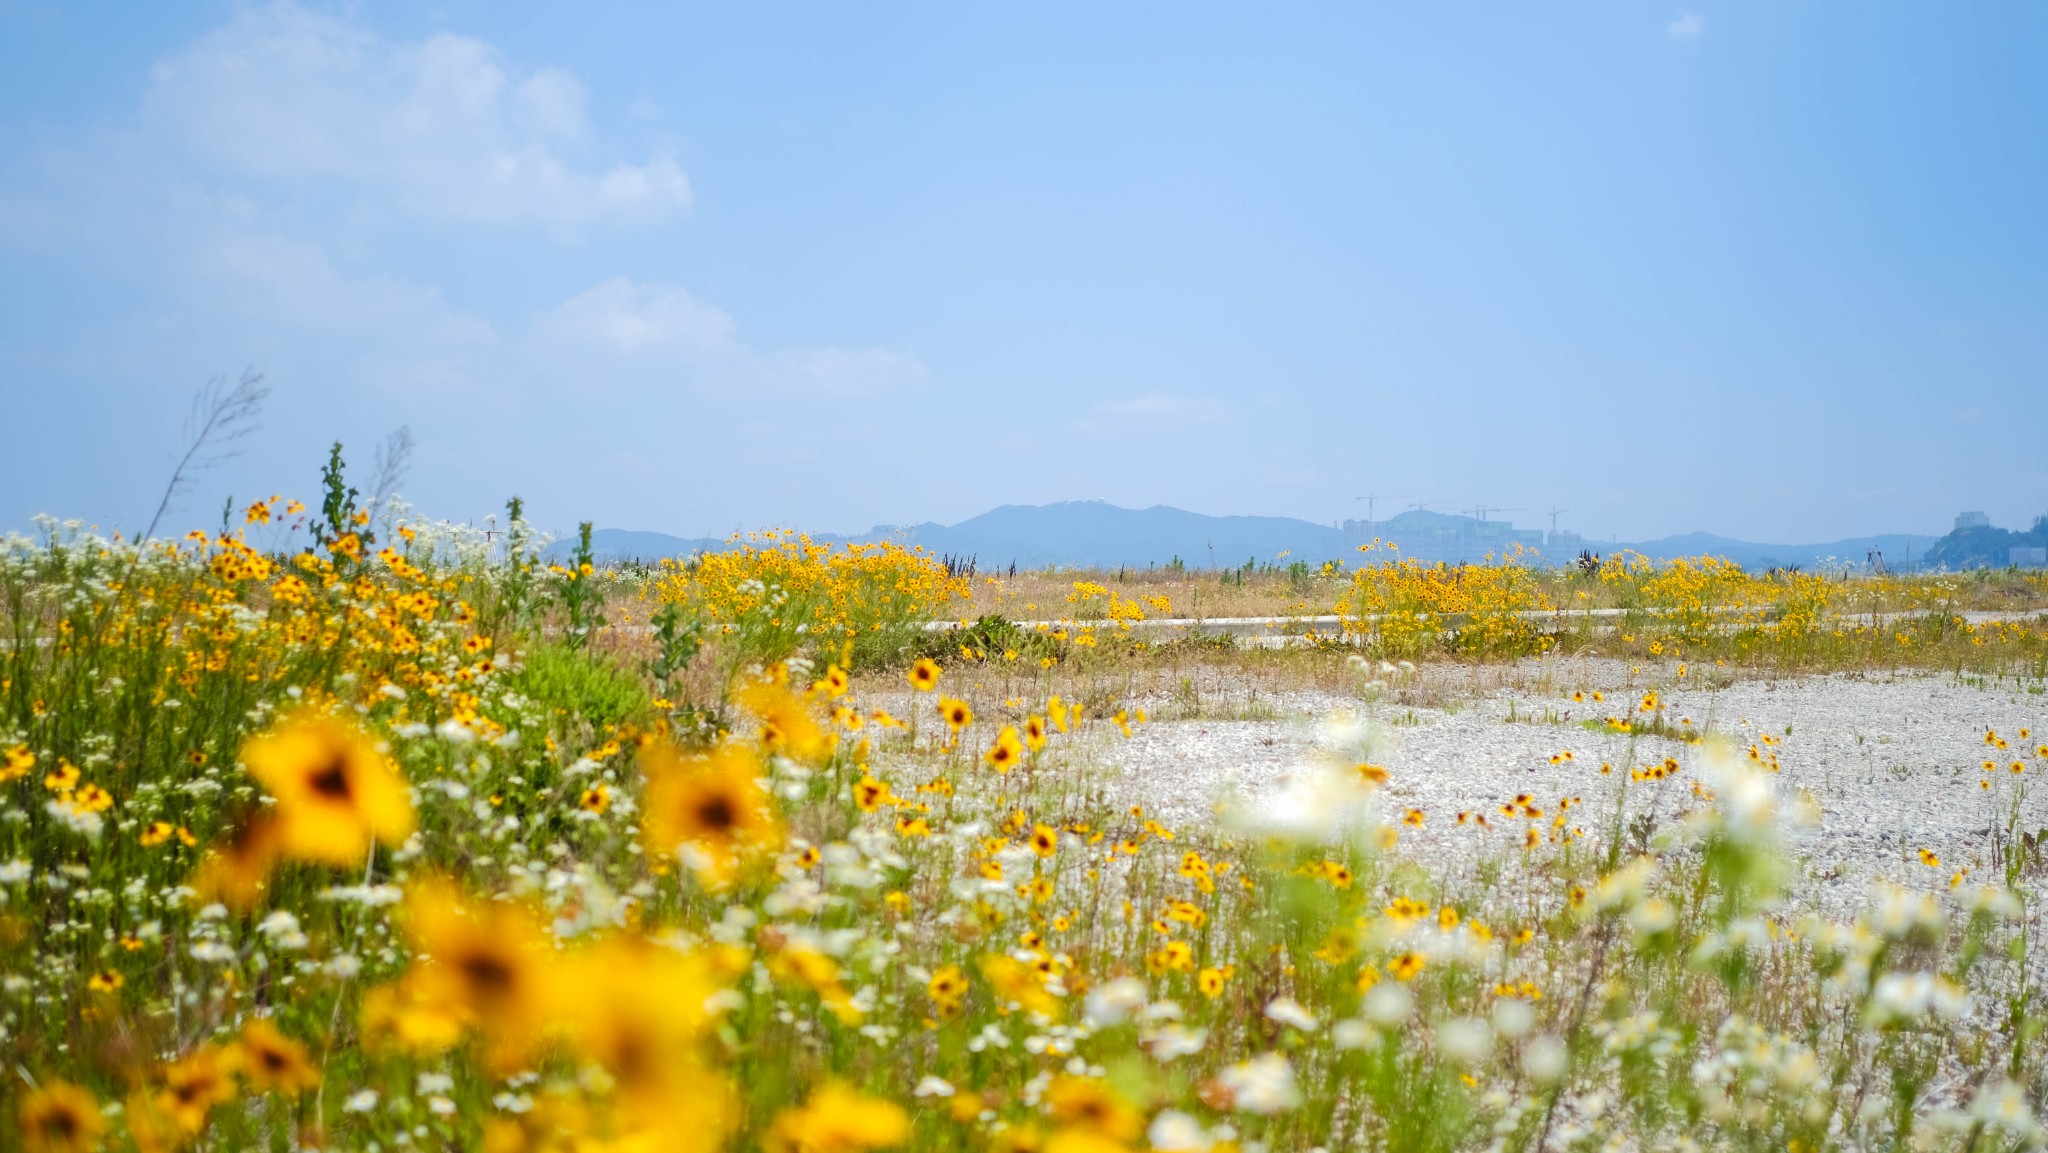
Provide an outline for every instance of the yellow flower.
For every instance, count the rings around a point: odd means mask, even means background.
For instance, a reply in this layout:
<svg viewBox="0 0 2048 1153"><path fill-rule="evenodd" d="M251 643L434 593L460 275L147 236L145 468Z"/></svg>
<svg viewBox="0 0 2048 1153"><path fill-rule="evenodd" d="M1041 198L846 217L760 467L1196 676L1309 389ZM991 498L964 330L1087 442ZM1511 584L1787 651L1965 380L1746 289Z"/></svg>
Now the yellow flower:
<svg viewBox="0 0 2048 1153"><path fill-rule="evenodd" d="M45 776L43 784L46 789L55 792L64 793L75 787L80 778L80 770L67 760L60 760L58 768Z"/></svg>
<svg viewBox="0 0 2048 1153"><path fill-rule="evenodd" d="M729 740L706 752L684 756L661 744L642 755L647 782L643 831L648 852L662 856L678 852L706 879L722 883L742 852L773 849L780 845L783 831L759 778L761 767L755 753L745 745Z"/></svg>
<svg viewBox="0 0 2048 1153"><path fill-rule="evenodd" d="M1401 981L1410 981L1425 968L1425 959L1421 954L1413 952L1403 952L1394 958L1387 966L1388 972Z"/></svg>
<svg viewBox="0 0 2048 1153"><path fill-rule="evenodd" d="M1225 986L1226 978L1222 970L1214 968L1204 968L1198 972L1196 980L1197 989L1206 997L1213 999L1221 995Z"/></svg>
<svg viewBox="0 0 2048 1153"><path fill-rule="evenodd" d="M401 844L414 832L415 819L406 783L387 757L357 730L327 716L301 715L248 742L241 756L251 775L275 798L281 849L288 856L342 866L361 864L373 838L394 846Z"/></svg>
<svg viewBox="0 0 2048 1153"><path fill-rule="evenodd" d="M1043 824L1038 824L1033 828L1030 840L1030 845L1034 853L1041 857L1051 857L1058 849L1058 832L1051 827Z"/></svg>
<svg viewBox="0 0 2048 1153"><path fill-rule="evenodd" d="M779 752L799 761L813 761L830 749L835 737L821 726L804 701L785 687L769 679L744 686L730 694L733 703L755 716L761 723L759 738L763 748L770 752Z"/></svg>
<svg viewBox="0 0 2048 1153"><path fill-rule="evenodd" d="M82 1153L97 1147L105 1125L102 1111L96 1099L85 1089L65 1081L51 1080L23 1094L18 1110L19 1131L26 1153Z"/></svg>
<svg viewBox="0 0 2048 1153"><path fill-rule="evenodd" d="M929 692L937 687L941 673L941 668L936 662L928 658L923 658L914 663L908 674L908 680L917 692Z"/></svg>
<svg viewBox="0 0 2048 1153"><path fill-rule="evenodd" d="M1023 757L1023 748L1015 726L1004 726L992 746L983 755L984 761L997 772L1007 774Z"/></svg>
<svg viewBox="0 0 2048 1153"><path fill-rule="evenodd" d="M963 700L943 697L940 702L941 715L947 725L957 733L973 721L973 713L971 707Z"/></svg>
<svg viewBox="0 0 2048 1153"><path fill-rule="evenodd" d="M404 928L417 956L403 979L411 1009L476 1027L493 1039L499 1056L510 1061L542 1043L557 992L549 964L553 957L552 938L536 915L523 906L506 902L466 902L453 882L437 878L415 883L405 897Z"/></svg>
<svg viewBox="0 0 2048 1153"><path fill-rule="evenodd" d="M609 786L601 783L584 790L579 796L578 806L581 810L595 814L602 814L609 808L611 798Z"/></svg>
<svg viewBox="0 0 2048 1153"><path fill-rule="evenodd" d="M200 865L191 883L204 900L217 900L237 909L249 908L260 898L270 873L283 848L280 821L266 813L259 813L237 827L224 845L210 852Z"/></svg>
<svg viewBox="0 0 2048 1153"><path fill-rule="evenodd" d="M849 1153L898 1145L909 1138L911 1130L908 1114L895 1103L865 1096L837 1081L827 1081L803 1106L784 1109L775 1119L761 1142L766 1153Z"/></svg>
<svg viewBox="0 0 2048 1153"><path fill-rule="evenodd" d="M36 761L36 754L25 746L17 744L0 757L0 782L9 781L23 777L32 769Z"/></svg>
<svg viewBox="0 0 2048 1153"><path fill-rule="evenodd" d="M694 1103L683 1119L702 1126L697 1146L713 1145L737 1117L729 1086L704 1063L700 1041L715 1023L715 1009L708 1003L731 971L724 960L709 952L683 952L631 937L614 937L569 956L561 964L556 979L559 1024L576 1050L612 1075L616 1095L636 1123L658 1122L678 1099Z"/></svg>
<svg viewBox="0 0 2048 1153"><path fill-rule="evenodd" d="M864 812L872 813L891 800L891 791L888 785L868 775L863 775L853 786L853 796L857 807Z"/></svg>
<svg viewBox="0 0 2048 1153"><path fill-rule="evenodd" d="M167 1067L164 1076L164 1086L157 1096L157 1107L187 1134L196 1134L204 1128L211 1110L216 1105L231 1099L234 1094L233 1085L220 1051L211 1046L203 1046Z"/></svg>
<svg viewBox="0 0 2048 1153"><path fill-rule="evenodd" d="M245 1027L236 1047L237 1065L254 1088L262 1092L276 1092L289 1097L316 1087L321 1081L320 1070L311 1062L305 1046L281 1033L267 1018L252 1018Z"/></svg>
<svg viewBox="0 0 2048 1153"><path fill-rule="evenodd" d="M1084 1129L1119 1142L1128 1142L1137 1138L1144 1126L1142 1114L1102 1080L1062 1073L1047 1087L1044 1098L1047 1111L1061 1124Z"/></svg>
<svg viewBox="0 0 2048 1153"><path fill-rule="evenodd" d="M1034 715L1027 718L1023 730L1023 737L1026 747L1035 752L1042 750L1047 742L1046 722L1043 718Z"/></svg>
<svg viewBox="0 0 2048 1153"><path fill-rule="evenodd" d="M835 664L829 666L823 678L817 683L817 687L826 695L833 699L838 699L848 691L850 680L845 670Z"/></svg>

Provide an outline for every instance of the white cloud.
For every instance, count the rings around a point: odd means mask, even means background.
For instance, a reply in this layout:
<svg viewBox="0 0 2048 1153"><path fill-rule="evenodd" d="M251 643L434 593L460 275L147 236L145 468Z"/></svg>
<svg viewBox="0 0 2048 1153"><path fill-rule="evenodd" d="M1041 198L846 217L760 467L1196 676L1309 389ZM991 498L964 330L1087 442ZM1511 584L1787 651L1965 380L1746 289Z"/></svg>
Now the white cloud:
<svg viewBox="0 0 2048 1153"><path fill-rule="evenodd" d="M728 314L679 287L637 283L619 276L572 297L537 318L534 329L544 338L614 356L630 356L646 353L675 353L680 350L725 352L737 348L736 326Z"/></svg>
<svg viewBox="0 0 2048 1153"><path fill-rule="evenodd" d="M664 218L689 207L692 193L685 173L667 156L598 169L580 166L557 149L586 135L586 97L581 83L568 71L546 68L515 80L490 44L444 32L417 42L387 42L356 26L285 2L242 13L153 68L145 107L152 124L234 175L286 182L343 180L373 195L388 195L413 214L443 219L576 225Z"/></svg>
<svg viewBox="0 0 2048 1153"><path fill-rule="evenodd" d="M540 70L525 80L518 89L514 110L514 123L532 136L569 141L581 139L587 130L586 115L587 96L579 80L567 70L549 68Z"/></svg>
<svg viewBox="0 0 2048 1153"><path fill-rule="evenodd" d="M678 286L634 282L620 276L581 292L536 317L529 332L530 351L538 362L599 362L657 384L710 383L713 391L730 394L749 390L833 396L870 396L924 386L928 370L913 353L892 350L822 347L764 351L745 344L731 315Z"/></svg>
<svg viewBox="0 0 2048 1153"><path fill-rule="evenodd" d="M1674 40L1688 40L1696 38L1704 33L1707 23L1705 17L1696 13L1686 12L1671 20L1666 27L1667 37Z"/></svg>

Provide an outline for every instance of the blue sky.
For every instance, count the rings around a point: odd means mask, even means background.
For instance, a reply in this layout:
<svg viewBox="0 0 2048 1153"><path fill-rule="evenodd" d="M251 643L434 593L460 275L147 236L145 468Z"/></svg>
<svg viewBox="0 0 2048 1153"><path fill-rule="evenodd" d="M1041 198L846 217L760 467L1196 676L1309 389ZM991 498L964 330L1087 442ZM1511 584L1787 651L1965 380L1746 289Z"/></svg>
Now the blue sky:
<svg viewBox="0 0 2048 1153"><path fill-rule="evenodd" d="M191 393L210 376L258 366L275 388L261 437L181 507L178 525L211 523L224 495L311 494L326 443L341 438L366 471L374 442L403 423L420 441L406 495L435 516L480 518L516 491L550 527L577 521L695 534L775 524L830 530L967 517L998 504L1081 499L1327 520L1408 505L1516 507L1509 518L1634 539L1696 529L1783 542L1945 528L1962 507L2014 525L2048 509L2048 72L2048 7L2015 4L1102 6L514 4L28 5L0 3L0 527L44 511L135 528L154 507Z"/></svg>

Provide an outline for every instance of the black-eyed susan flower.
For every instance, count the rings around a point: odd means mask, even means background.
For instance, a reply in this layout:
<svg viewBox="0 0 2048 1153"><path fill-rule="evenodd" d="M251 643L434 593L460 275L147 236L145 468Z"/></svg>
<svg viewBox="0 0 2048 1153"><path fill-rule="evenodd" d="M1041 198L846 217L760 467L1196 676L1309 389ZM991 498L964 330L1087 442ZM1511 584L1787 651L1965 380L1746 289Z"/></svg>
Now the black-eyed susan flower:
<svg viewBox="0 0 2048 1153"><path fill-rule="evenodd" d="M891 791L888 785L868 775L864 775L853 785L853 798L857 807L864 812L871 813L876 811L891 799Z"/></svg>
<svg viewBox="0 0 2048 1153"><path fill-rule="evenodd" d="M234 1088L228 1065L221 1051L212 1045L204 1045L168 1065L164 1071L163 1086L156 1098L157 1107L185 1134L196 1134L205 1128L212 1108L234 1097Z"/></svg>
<svg viewBox="0 0 2048 1153"><path fill-rule="evenodd" d="M1058 832L1050 826L1038 823L1032 830L1029 840L1030 847L1035 854L1041 857L1050 857L1058 850Z"/></svg>
<svg viewBox="0 0 2048 1153"><path fill-rule="evenodd" d="M804 1105L784 1109L774 1120L761 1140L764 1153L851 1153L901 1144L911 1134L908 1113L892 1102L865 1096L838 1081L830 1081L814 1092Z"/></svg>
<svg viewBox="0 0 2048 1153"><path fill-rule="evenodd" d="M201 862L191 883L204 900L221 902L238 909L251 907L260 898L270 874L282 852L282 834L279 820L267 813L258 813L238 824L224 843L211 851Z"/></svg>
<svg viewBox="0 0 2048 1153"><path fill-rule="evenodd" d="M953 698L942 698L940 702L940 711L942 719L956 734L973 721L973 711L966 701Z"/></svg>
<svg viewBox="0 0 2048 1153"><path fill-rule="evenodd" d="M1025 746L1034 753L1043 749L1047 742L1047 727L1044 718L1035 715L1026 718L1022 731ZM2048 749L2044 749L2044 755L2048 755Z"/></svg>
<svg viewBox="0 0 2048 1153"><path fill-rule="evenodd" d="M406 895L404 929L418 956L404 979L418 1005L484 1032L502 1056L512 1060L531 1051L543 1041L557 991L553 982L551 938L535 913L519 903L468 901L451 881L435 878L413 884Z"/></svg>
<svg viewBox="0 0 2048 1153"><path fill-rule="evenodd" d="M251 1018L234 1047L235 1065L257 1091L293 1096L318 1086L321 1079L319 1070L309 1057L304 1045L286 1036L267 1018Z"/></svg>
<svg viewBox="0 0 2048 1153"><path fill-rule="evenodd" d="M1017 729L1013 726L1005 726L991 746L983 755L983 761L998 773L1007 773L1021 761L1024 751Z"/></svg>
<svg viewBox="0 0 2048 1153"><path fill-rule="evenodd" d="M20 1138L27 1153L83 1153L98 1147L105 1125L103 1112L97 1100L86 1089L62 1080L49 1080L23 1094L17 1113Z"/></svg>
<svg viewBox="0 0 2048 1153"><path fill-rule="evenodd" d="M811 762L830 751L836 738L822 726L802 698L772 680L762 680L740 687L731 694L732 702L759 720L759 742L764 749L772 753L780 753L802 762Z"/></svg>
<svg viewBox="0 0 2048 1153"><path fill-rule="evenodd" d="M280 850L289 856L341 866L360 864L374 839L393 846L404 843L416 826L407 784L389 760L365 735L340 721L321 715L301 715L248 742L241 755L251 775L275 798Z"/></svg>
<svg viewBox="0 0 2048 1153"><path fill-rule="evenodd" d="M662 744L642 756L647 783L644 801L643 835L649 852L660 855L678 853L705 878L722 882L742 855L757 850L771 850L781 844L782 828L760 779L761 765L751 747L729 739L706 752L683 755Z"/></svg>
<svg viewBox="0 0 2048 1153"><path fill-rule="evenodd" d="M930 692L938 686L941 674L941 668L936 662L928 658L922 658L915 662L907 674L909 682L917 692Z"/></svg>

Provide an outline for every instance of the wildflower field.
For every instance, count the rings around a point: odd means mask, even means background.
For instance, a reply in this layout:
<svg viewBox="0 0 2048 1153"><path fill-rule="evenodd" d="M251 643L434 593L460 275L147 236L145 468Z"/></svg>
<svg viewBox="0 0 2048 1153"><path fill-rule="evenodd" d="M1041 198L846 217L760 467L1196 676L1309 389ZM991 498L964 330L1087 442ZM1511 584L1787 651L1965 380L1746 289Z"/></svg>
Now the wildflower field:
<svg viewBox="0 0 2048 1153"><path fill-rule="evenodd" d="M1667 731L1655 688L1616 698L1602 730L1623 770L1586 764L1580 791L1457 816L1495 835L1457 869L1410 853L1403 835L1424 817L1387 804L1370 693L1274 796L1240 798L1181 828L1107 798L1103 751L1147 723L1133 671L1177 661L1289 660L1353 682L1395 662L1497 661L1568 648L1717 668L1969 670L2038 681L2048 660L2047 585L2014 577L1900 577L1871 583L1622 559L1553 571L1517 560L1458 569L1396 561L1260 574L1283 611L1333 613L1343 624L1286 652L1249 656L1207 641L1141 639L1129 625L1187 612L1217 574L967 576L899 546L829 547L775 534L653 571L598 566L582 543L545 554L514 508L497 537L358 510L336 459L318 509L275 497L181 541L121 542L60 525L0 543L0 1091L17 1147L34 1150L901 1150L2032 1149L2044 1144L2041 863L2048 730L1985 731L1983 792L2007 815L1994 866L1966 874L1929 861L1923 885L1875 887L1857 913L1832 918L1804 899L1785 830L1802 816L1766 739L1743 749L1701 732L1660 761L1634 755L1639 736Z"/></svg>

